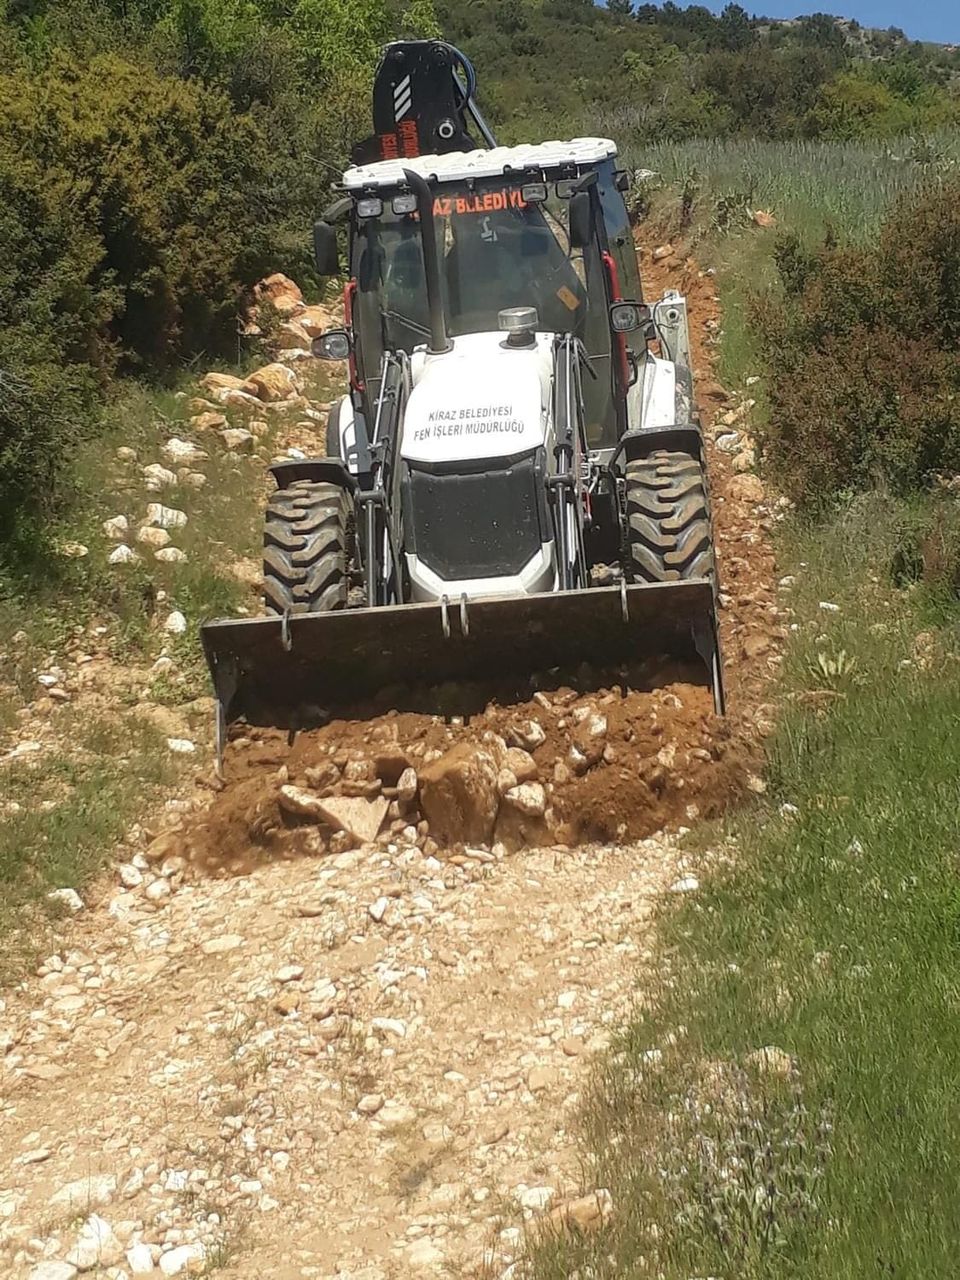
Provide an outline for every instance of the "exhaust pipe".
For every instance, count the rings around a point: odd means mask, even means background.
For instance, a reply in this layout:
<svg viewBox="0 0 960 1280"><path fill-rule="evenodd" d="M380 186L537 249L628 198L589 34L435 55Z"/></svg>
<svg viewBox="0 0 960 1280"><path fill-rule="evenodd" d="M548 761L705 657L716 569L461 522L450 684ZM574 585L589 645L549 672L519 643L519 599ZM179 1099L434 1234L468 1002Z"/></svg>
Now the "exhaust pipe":
<svg viewBox="0 0 960 1280"><path fill-rule="evenodd" d="M451 351L453 345L447 332L443 303L439 254L433 212L433 197L429 184L421 175L406 168L403 174L412 191L416 195L420 220L422 250L428 303L431 339L428 351L432 354L440 354Z"/></svg>

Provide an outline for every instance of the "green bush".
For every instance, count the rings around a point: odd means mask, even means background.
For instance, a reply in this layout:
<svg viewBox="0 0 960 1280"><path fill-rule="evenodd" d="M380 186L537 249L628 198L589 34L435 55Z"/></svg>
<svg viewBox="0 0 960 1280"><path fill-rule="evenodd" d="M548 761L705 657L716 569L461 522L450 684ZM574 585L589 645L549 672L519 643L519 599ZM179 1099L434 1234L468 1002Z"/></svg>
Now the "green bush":
<svg viewBox="0 0 960 1280"><path fill-rule="evenodd" d="M0 187L10 191L22 212L24 244L36 239L34 251L51 253L61 282L57 297L48 300L49 329L71 328L69 340L94 366L107 372L115 365L161 369L198 350L229 351L239 291L272 262L270 235L276 212L270 193L271 156L260 131L249 116L235 114L226 95L198 84L171 79L117 55L102 54L83 64L61 54L37 77L16 73L0 76ZM46 280L13 261L6 281L16 308L39 320L37 291L50 290ZM37 226L30 213L39 214L45 225Z"/></svg>
<svg viewBox="0 0 960 1280"><path fill-rule="evenodd" d="M96 392L117 369L158 375L199 350L225 355L234 349L237 306L242 289L275 262L273 244L278 198L271 185L271 153L252 118L236 113L222 92L170 78L114 54L100 54L85 63L59 54L37 75L17 66L0 77L0 313L5 321L0 341L0 538L10 531L18 508L48 501L71 444L91 424Z"/></svg>
<svg viewBox="0 0 960 1280"><path fill-rule="evenodd" d="M794 240L781 243L777 257L784 288L782 298L758 302L754 319L765 347L769 372L770 419L761 439L768 464L790 497L807 506L834 500L839 494L880 487L901 494L926 485L935 474L960 472L960 181L954 179L905 198L891 212L873 249L827 248L809 255Z"/></svg>

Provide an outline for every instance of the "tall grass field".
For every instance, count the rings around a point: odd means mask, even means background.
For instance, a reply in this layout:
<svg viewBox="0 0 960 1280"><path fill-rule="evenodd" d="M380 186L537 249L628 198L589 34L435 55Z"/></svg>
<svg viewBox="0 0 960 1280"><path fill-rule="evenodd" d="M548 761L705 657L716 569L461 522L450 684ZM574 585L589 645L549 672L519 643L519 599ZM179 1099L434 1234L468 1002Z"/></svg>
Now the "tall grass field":
<svg viewBox="0 0 960 1280"><path fill-rule="evenodd" d="M862 1280L867 1277L949 1278L958 1275L960 1155L960 707L960 505L950 488L897 500L882 491L843 499L817 521L788 520L777 547L791 634L777 692L782 710L766 768L767 791L750 808L695 836L702 863L699 889L663 906L656 962L638 978L646 999L597 1070L582 1112L584 1187L610 1189L615 1212L599 1235L543 1242L531 1251L530 1274L538 1280L722 1277L728 1280ZM755 371L763 337L750 329L750 298L777 287L772 253L779 231L797 232L812 246L828 234L840 243L870 245L891 205L922 183L950 180L960 139L944 137L885 146L713 142L625 149L627 162L660 173L660 202L694 186L697 208L686 233L702 263L714 265L724 306L723 375L732 387ZM723 215L736 203L774 211L778 226L769 232Z"/></svg>

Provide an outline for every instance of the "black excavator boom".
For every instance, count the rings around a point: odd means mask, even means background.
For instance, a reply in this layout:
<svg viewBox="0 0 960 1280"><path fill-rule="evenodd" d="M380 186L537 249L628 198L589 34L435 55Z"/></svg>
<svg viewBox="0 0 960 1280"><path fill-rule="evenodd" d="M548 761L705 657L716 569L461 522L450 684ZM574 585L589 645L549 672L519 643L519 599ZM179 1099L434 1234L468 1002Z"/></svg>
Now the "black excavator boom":
<svg viewBox="0 0 960 1280"><path fill-rule="evenodd" d="M400 41L387 45L376 75L373 93L374 133L352 150L353 164L361 165L386 160L477 149L482 146L493 147L497 144L475 103L476 73L468 58L454 46L439 40Z"/></svg>

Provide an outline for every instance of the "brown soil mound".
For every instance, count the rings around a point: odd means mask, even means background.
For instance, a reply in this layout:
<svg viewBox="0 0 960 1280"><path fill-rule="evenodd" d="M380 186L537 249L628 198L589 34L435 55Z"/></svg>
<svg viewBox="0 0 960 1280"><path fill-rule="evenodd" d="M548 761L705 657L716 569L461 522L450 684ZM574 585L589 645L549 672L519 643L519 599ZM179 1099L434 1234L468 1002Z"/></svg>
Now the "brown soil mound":
<svg viewBox="0 0 960 1280"><path fill-rule="evenodd" d="M194 861L210 871L238 872L264 859L340 850L362 841L357 831L386 808L377 840L457 856L464 845L522 845L636 839L662 828L716 815L749 785L772 709L761 702L782 638L774 596L774 564L769 538L774 519L757 478L731 474L729 459L708 444L722 601L721 632L729 709L727 718L716 718L700 672L665 663L649 674L642 691L613 683L589 692L565 687L535 693L529 702L492 701L481 713L466 718L393 711L371 719L339 720L289 741L285 733L253 729L234 737L227 751L224 786L189 837ZM713 378L710 340L720 325L714 283L691 262L675 260L646 266L650 295L667 283L678 284L689 300L696 381L705 428L726 397ZM312 800L353 798L358 823L311 809Z"/></svg>

